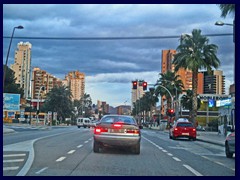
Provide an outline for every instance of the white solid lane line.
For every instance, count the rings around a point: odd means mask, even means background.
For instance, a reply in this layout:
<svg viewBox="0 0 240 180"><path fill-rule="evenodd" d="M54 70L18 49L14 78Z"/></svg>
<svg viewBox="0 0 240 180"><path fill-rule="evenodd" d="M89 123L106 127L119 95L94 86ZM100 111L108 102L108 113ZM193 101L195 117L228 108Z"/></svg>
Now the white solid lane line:
<svg viewBox="0 0 240 180"><path fill-rule="evenodd" d="M203 176L203 175L191 167L187 165L184 164L182 165L190 171L197 176Z"/></svg>

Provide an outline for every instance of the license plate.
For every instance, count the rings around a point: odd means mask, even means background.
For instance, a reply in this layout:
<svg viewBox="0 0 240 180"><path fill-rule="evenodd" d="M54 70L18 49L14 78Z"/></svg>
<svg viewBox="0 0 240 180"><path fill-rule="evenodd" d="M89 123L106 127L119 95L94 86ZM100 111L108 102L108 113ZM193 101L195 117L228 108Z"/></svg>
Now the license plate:
<svg viewBox="0 0 240 180"><path fill-rule="evenodd" d="M182 133L182 135L189 135L189 133Z"/></svg>
<svg viewBox="0 0 240 180"><path fill-rule="evenodd" d="M110 129L110 133L122 133L123 130L119 129Z"/></svg>

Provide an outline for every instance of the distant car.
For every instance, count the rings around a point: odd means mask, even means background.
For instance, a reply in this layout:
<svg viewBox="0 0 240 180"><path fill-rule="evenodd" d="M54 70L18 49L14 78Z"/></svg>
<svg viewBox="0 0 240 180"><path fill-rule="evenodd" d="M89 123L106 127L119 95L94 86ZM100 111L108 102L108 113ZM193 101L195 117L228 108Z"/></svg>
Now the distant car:
<svg viewBox="0 0 240 180"><path fill-rule="evenodd" d="M91 120L88 118L77 118L77 126L78 128L82 127L86 128L86 127L90 128L91 124Z"/></svg>
<svg viewBox="0 0 240 180"><path fill-rule="evenodd" d="M174 123L173 127L172 125L169 131L169 138L171 139L175 139L181 137L187 138L189 139L196 140L196 129L191 122L184 120L178 120Z"/></svg>
<svg viewBox="0 0 240 180"><path fill-rule="evenodd" d="M226 138L225 143L225 149L226 157L228 158L232 158L233 156L234 153L235 155L235 132L230 133Z"/></svg>
<svg viewBox="0 0 240 180"><path fill-rule="evenodd" d="M205 128L202 126L198 125L196 128L197 131L205 131Z"/></svg>
<svg viewBox="0 0 240 180"><path fill-rule="evenodd" d="M143 127L138 125L136 121L132 116L118 115L106 115L102 117L100 121L96 126L94 130L94 134L93 149L94 152L99 152L99 149L104 146L123 147L129 148L136 154L140 154L141 130L142 128Z"/></svg>
<svg viewBox="0 0 240 180"><path fill-rule="evenodd" d="M96 127L97 123L99 123L99 121L97 120L93 120L92 122L91 120L90 127Z"/></svg>

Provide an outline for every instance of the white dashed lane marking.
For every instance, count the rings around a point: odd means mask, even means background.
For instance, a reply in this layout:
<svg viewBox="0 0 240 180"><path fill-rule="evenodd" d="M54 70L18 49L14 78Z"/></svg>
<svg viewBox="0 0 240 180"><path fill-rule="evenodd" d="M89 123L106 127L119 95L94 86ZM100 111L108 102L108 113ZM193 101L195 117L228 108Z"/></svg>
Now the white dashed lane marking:
<svg viewBox="0 0 240 180"><path fill-rule="evenodd" d="M77 148L79 148L83 146L84 145L78 145Z"/></svg>
<svg viewBox="0 0 240 180"><path fill-rule="evenodd" d="M197 176L203 176L203 175L191 167L187 165L184 164L182 165L190 171Z"/></svg>
<svg viewBox="0 0 240 180"><path fill-rule="evenodd" d="M48 167L44 167L46 168L43 168L35 173L35 174L39 174L46 170L47 168L48 170Z"/></svg>
<svg viewBox="0 0 240 180"><path fill-rule="evenodd" d="M68 154L72 154L77 150L72 150L67 153Z"/></svg>
<svg viewBox="0 0 240 180"><path fill-rule="evenodd" d="M61 157L57 159L56 162L64 161L63 160L67 157Z"/></svg>
<svg viewBox="0 0 240 180"><path fill-rule="evenodd" d="M178 162L182 161L180 159L176 157L171 157L176 161L180 161Z"/></svg>

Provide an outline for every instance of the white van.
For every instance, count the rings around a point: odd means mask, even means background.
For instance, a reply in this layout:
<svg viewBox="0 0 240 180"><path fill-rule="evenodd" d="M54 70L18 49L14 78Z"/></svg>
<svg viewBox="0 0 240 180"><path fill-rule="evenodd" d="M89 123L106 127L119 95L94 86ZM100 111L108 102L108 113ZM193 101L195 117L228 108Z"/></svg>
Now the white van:
<svg viewBox="0 0 240 180"><path fill-rule="evenodd" d="M78 118L77 120L77 124L78 128L82 127L86 128L86 127L90 128L91 122L92 121L88 118Z"/></svg>

